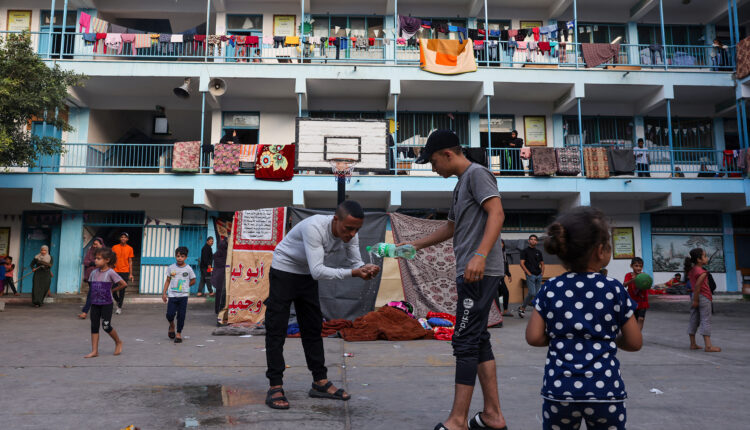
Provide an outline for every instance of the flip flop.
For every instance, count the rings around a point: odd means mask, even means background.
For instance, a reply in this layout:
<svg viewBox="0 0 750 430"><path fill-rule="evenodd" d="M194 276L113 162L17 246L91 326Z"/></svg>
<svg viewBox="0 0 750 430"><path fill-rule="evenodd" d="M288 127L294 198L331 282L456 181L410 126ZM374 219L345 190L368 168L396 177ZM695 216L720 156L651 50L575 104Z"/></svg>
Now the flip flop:
<svg viewBox="0 0 750 430"><path fill-rule="evenodd" d="M176 338L174 339L174 343L182 343L183 341L184 340L180 337L181 338Z"/></svg>
<svg viewBox="0 0 750 430"><path fill-rule="evenodd" d="M273 409L278 409L285 410L290 408L288 400L285 396L284 390L281 388L273 388L268 390L265 402L267 406ZM288 403L284 406L278 405L274 402L278 402L281 401ZM278 393L283 394L279 397L272 397L272 395Z"/></svg>
<svg viewBox="0 0 750 430"><path fill-rule="evenodd" d="M330 393L326 390L333 385L329 380L325 385L321 386L312 382L312 388L309 392L309 396L314 398L318 398L333 399L347 401L352 397L350 396L345 398L343 395L345 391L343 388L338 389L335 393Z"/></svg>
<svg viewBox="0 0 750 430"><path fill-rule="evenodd" d="M495 430L507 430L507 426L498 429L487 426L481 419L481 412L477 412L475 416L468 421L468 428L472 430L480 429Z"/></svg>
<svg viewBox="0 0 750 430"><path fill-rule="evenodd" d="M168 331L168 337L171 339L175 339L176 336L174 331Z"/></svg>

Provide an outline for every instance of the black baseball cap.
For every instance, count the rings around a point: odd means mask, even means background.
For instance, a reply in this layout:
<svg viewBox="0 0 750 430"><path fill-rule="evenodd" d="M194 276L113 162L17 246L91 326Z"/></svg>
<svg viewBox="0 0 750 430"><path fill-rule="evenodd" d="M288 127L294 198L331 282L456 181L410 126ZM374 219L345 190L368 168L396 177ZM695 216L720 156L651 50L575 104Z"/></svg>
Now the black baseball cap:
<svg viewBox="0 0 750 430"><path fill-rule="evenodd" d="M430 134L425 145L422 149L419 156L415 161L416 164L425 164L430 161L431 156L436 152L440 150L460 146L460 142L458 137L452 130L437 130Z"/></svg>
<svg viewBox="0 0 750 430"><path fill-rule="evenodd" d="M125 236L129 238L129 234L126 232L122 232L120 235L120 237Z"/></svg>

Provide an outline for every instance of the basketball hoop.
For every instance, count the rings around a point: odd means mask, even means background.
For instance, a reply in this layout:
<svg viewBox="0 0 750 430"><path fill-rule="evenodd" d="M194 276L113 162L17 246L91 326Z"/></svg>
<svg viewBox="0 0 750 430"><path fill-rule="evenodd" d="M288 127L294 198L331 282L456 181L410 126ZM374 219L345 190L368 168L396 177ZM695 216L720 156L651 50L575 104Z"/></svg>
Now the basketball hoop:
<svg viewBox="0 0 750 430"><path fill-rule="evenodd" d="M328 160L331 166L332 172L335 176L335 180L340 183L349 183L353 174L354 168L358 163L357 159L349 158L334 158Z"/></svg>

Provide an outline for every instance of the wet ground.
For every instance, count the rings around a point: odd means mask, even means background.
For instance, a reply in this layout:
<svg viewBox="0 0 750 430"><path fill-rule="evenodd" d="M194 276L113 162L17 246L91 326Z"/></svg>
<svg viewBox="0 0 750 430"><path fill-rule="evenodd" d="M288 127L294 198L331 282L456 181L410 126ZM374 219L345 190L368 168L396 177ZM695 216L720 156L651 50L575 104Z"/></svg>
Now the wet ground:
<svg viewBox="0 0 750 430"><path fill-rule="evenodd" d="M123 355L113 356L114 343L102 332L99 358L82 359L89 350L89 322L76 319L77 305L55 304L38 309L10 304L0 316L0 429L121 429L133 423L143 429L214 429L237 428L268 429L430 429L447 416L453 392L454 361L449 343L437 341L347 343L339 339L325 339L329 378L354 396L349 402L308 398L310 380L299 339L287 339L285 386L292 408L287 411L273 411L264 405L266 387L264 337L212 337L214 326L212 304L201 303L190 306L182 345L168 340L163 305L130 304L112 322L124 341ZM647 314L644 349L637 353L620 353L623 375L630 398L628 402L628 429L747 428L750 412L746 406L750 384L750 303L717 303L714 321L714 343L725 350L717 355L688 350L685 330L688 318L684 303L664 303ZM538 394L546 349L528 347L522 338L526 320L509 318L502 329L491 329L498 370L502 406L511 429L540 429L541 400ZM481 394L475 393L472 411L481 408Z"/></svg>

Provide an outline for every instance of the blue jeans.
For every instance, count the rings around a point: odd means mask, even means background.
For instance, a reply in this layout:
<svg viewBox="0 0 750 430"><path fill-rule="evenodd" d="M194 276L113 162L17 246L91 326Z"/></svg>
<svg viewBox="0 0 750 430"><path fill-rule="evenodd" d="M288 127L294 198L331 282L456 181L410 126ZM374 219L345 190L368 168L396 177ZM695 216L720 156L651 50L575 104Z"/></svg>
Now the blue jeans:
<svg viewBox="0 0 750 430"><path fill-rule="evenodd" d="M542 279L542 275L541 274L537 275L526 275L526 281L528 292L523 302L522 307L524 309L531 304L532 301L541 288Z"/></svg>
<svg viewBox="0 0 750 430"><path fill-rule="evenodd" d="M177 320L176 332L181 333L184 326L185 319L187 308L188 301L188 297L168 297L167 309L166 318L170 323L174 321L176 314Z"/></svg>

